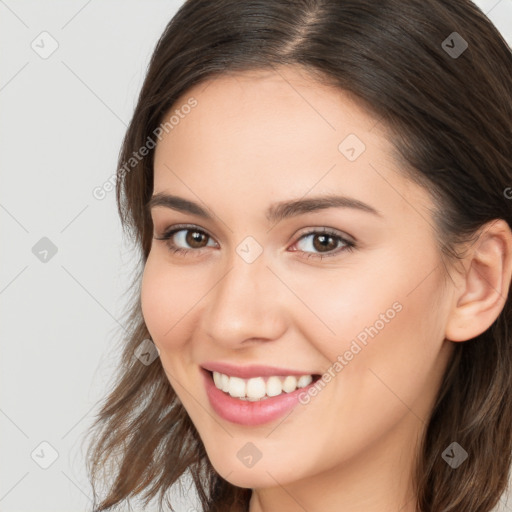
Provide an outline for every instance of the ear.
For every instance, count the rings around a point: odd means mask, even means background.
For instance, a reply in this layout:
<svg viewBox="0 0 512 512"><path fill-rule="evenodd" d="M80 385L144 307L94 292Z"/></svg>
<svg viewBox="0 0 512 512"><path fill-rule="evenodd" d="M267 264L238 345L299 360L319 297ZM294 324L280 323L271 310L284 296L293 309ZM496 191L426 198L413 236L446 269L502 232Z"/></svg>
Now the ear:
<svg viewBox="0 0 512 512"><path fill-rule="evenodd" d="M477 241L472 244L462 262L464 270L458 277L459 281L453 297L452 306L447 322L445 337L452 341L464 341L474 338L488 329L495 321L503 309L507 298L512 276L512 233L506 221L499 219L488 223L479 230Z"/></svg>

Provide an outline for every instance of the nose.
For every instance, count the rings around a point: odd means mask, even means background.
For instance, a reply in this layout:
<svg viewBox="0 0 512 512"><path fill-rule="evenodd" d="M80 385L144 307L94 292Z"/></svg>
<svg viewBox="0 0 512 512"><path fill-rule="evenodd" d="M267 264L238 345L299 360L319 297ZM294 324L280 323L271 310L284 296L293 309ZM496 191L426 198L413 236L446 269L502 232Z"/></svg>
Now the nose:
<svg viewBox="0 0 512 512"><path fill-rule="evenodd" d="M223 268L217 282L205 298L204 308L200 319L203 335L220 346L232 349L240 348L250 341L267 341L279 339L287 329L288 321L286 307L286 293L285 286L272 270L267 267L266 259L261 254L253 263L248 263L236 253Z"/></svg>

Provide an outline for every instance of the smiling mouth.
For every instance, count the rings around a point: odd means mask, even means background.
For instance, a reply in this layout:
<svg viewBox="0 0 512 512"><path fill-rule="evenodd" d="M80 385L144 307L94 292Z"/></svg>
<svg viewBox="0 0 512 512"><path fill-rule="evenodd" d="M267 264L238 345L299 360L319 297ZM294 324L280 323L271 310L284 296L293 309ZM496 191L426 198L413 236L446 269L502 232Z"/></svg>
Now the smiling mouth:
<svg viewBox="0 0 512 512"><path fill-rule="evenodd" d="M306 374L298 376L293 375L281 376L261 376L244 379L217 372L204 369L207 372L215 387L227 395L240 400L253 402L267 400L294 392L317 382L322 376L318 374Z"/></svg>

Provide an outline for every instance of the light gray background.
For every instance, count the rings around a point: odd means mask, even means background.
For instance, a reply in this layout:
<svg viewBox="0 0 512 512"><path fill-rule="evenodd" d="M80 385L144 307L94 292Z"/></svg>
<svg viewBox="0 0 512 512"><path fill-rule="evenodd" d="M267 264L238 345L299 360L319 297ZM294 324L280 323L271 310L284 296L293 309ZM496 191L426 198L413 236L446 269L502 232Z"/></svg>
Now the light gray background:
<svg viewBox="0 0 512 512"><path fill-rule="evenodd" d="M182 1L131 0L31 1L0 0L0 47L2 51L0 79L0 160L1 164L0 217L3 240L0 273L0 305L2 313L0 436L0 512L90 511L90 494L80 443L115 366L117 355L112 349L122 331L120 324L125 302L124 294L136 261L121 233L113 191L102 200L95 199L91 191L105 182L115 172L119 147L134 106L154 44ZM512 44L512 0L481 0L477 2ZM57 253L42 263L31 249L45 236L57 247ZM34 44L39 52L50 50L53 38L59 46L49 58L43 58L30 46ZM51 462L51 449L41 442L49 443L59 455L46 470L39 465ZM188 512L194 504L193 496L178 509ZM512 499L508 506L502 503L500 510L512 511Z"/></svg>

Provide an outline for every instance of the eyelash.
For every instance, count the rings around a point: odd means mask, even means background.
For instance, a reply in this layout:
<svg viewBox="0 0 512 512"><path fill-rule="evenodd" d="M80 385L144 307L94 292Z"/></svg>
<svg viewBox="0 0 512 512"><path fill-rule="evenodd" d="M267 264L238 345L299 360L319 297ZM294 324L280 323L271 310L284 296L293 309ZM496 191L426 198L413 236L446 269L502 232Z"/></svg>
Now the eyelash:
<svg viewBox="0 0 512 512"><path fill-rule="evenodd" d="M326 254L318 253L305 253L308 255L300 257L311 258L311 257L320 259L336 256L345 251L352 252L356 247L355 243L343 237L336 232L328 228L320 228L322 229L312 230L301 235L295 243L309 236L318 234L323 235L328 235L340 241L344 244L344 247L338 248ZM207 236L208 238L212 238L209 234L193 225L176 225L164 232L164 234L160 237L153 237L157 240L167 241L167 246L171 252L183 256L191 252L199 252L204 248L196 249L184 249L175 245L171 240L172 236L176 233L182 231L196 231ZM306 251L295 250L293 252L303 253Z"/></svg>

